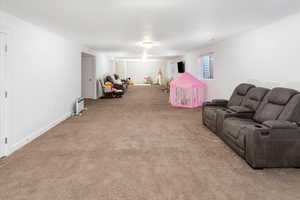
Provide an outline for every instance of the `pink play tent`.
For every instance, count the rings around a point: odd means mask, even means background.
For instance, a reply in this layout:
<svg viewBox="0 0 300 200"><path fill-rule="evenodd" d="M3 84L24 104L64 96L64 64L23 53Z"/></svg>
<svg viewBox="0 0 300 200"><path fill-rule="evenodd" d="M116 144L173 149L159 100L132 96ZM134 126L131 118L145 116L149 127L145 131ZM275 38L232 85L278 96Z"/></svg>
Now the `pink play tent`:
<svg viewBox="0 0 300 200"><path fill-rule="evenodd" d="M206 88L207 88L205 83L199 80L190 74L186 72L182 74L181 74L170 83L170 102L172 106L181 107L194 108L202 106L203 103L206 99Z"/></svg>

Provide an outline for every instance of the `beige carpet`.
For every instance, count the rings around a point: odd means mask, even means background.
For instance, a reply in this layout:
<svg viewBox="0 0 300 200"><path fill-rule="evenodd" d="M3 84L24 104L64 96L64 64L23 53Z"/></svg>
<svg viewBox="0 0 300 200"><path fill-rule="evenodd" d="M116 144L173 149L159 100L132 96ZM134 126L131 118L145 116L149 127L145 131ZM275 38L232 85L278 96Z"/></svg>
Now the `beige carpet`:
<svg viewBox="0 0 300 200"><path fill-rule="evenodd" d="M81 117L74 117L67 120L33 142L6 159L1 161L0 168L0 200L67 200L71 199L80 200L209 200L213 199L224 200L292 200L300 199L300 170L294 169L272 169L257 171L253 170L214 135L201 124L200 110L173 108L168 105L168 97L157 88L143 87L130 88L128 93L121 99L107 99L90 102L88 111Z"/></svg>

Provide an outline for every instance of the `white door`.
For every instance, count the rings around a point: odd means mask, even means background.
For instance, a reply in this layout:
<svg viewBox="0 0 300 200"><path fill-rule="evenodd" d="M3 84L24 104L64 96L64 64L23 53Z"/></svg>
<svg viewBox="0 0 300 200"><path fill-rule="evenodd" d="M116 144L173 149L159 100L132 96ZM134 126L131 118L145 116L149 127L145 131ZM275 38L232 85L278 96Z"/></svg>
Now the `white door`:
<svg viewBox="0 0 300 200"><path fill-rule="evenodd" d="M88 98L95 99L97 98L96 75L96 61L95 56L90 55L86 54L83 54L82 57L82 95L84 98Z"/></svg>
<svg viewBox="0 0 300 200"><path fill-rule="evenodd" d="M7 120L7 114L6 107L7 109L6 102L7 97L6 86L6 76L7 78L5 67L6 63L7 47L7 38L6 34L0 32L0 157L2 157L6 155L7 137L6 133L7 127L6 128Z"/></svg>

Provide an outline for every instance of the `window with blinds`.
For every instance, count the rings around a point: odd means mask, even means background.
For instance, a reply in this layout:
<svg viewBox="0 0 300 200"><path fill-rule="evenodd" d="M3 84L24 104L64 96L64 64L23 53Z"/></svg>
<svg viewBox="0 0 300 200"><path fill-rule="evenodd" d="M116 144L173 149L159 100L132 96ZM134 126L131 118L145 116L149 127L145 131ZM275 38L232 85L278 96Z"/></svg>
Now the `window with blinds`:
<svg viewBox="0 0 300 200"><path fill-rule="evenodd" d="M212 79L214 78L213 69L212 56L208 56L210 55L206 56L202 56L200 60L201 66L201 73L202 73L201 75L203 79Z"/></svg>

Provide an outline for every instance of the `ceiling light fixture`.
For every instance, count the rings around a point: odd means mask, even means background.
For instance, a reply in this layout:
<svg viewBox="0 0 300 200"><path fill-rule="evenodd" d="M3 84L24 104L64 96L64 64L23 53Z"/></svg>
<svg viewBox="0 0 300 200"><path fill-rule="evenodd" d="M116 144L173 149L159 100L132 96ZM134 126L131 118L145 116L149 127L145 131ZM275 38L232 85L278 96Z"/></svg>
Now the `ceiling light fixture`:
<svg viewBox="0 0 300 200"><path fill-rule="evenodd" d="M153 46L153 42L143 42L142 45L145 49L151 49Z"/></svg>

